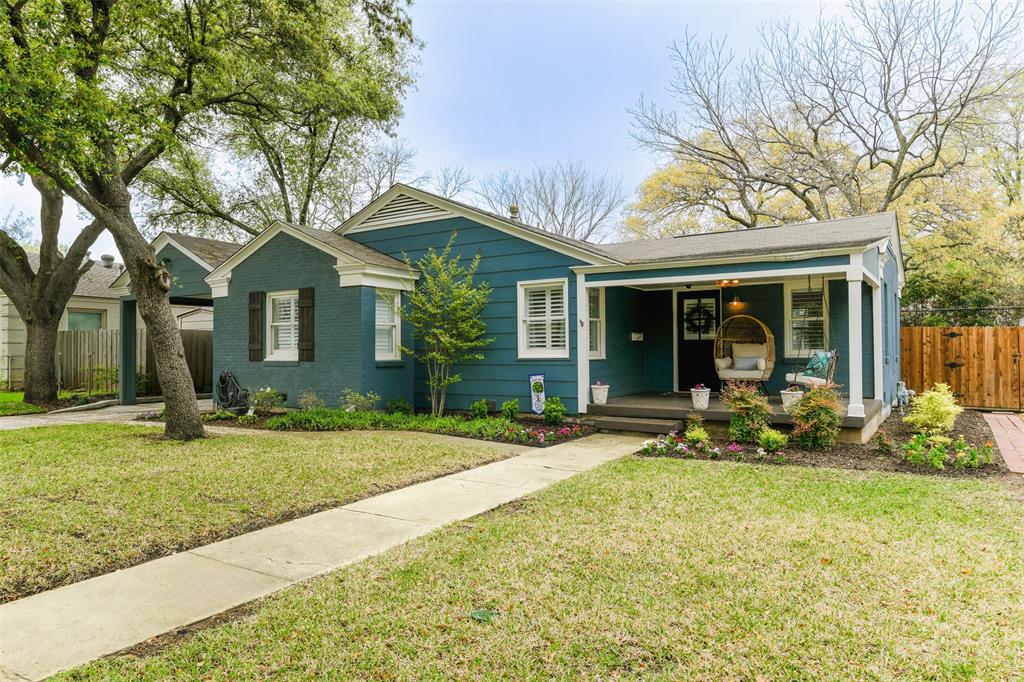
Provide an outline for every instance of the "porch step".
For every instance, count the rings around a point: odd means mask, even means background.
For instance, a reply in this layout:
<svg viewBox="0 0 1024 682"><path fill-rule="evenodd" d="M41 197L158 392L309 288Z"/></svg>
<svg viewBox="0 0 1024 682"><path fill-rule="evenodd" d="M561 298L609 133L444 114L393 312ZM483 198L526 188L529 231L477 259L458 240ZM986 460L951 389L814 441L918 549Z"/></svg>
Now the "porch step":
<svg viewBox="0 0 1024 682"><path fill-rule="evenodd" d="M679 429L682 423L678 420L595 415L585 419L585 422L599 430L633 432L657 434L664 434Z"/></svg>

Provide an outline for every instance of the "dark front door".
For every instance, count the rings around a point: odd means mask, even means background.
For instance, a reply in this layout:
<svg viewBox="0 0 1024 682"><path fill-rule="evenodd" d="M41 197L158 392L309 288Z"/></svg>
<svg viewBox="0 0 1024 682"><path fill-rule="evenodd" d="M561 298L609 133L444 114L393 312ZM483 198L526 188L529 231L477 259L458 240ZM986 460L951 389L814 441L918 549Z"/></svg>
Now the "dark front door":
<svg viewBox="0 0 1024 682"><path fill-rule="evenodd" d="M678 386L680 391L687 391L699 383L714 391L718 391L720 387L714 362L714 338L721 319L719 291L686 292L678 293L677 307L678 341Z"/></svg>

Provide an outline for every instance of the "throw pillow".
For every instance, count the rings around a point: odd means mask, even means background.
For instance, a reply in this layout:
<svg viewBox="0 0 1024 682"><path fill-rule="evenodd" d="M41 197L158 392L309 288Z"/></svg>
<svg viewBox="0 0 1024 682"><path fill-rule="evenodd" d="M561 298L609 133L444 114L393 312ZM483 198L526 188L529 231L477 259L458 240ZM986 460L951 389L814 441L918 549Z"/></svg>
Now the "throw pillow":
<svg viewBox="0 0 1024 682"><path fill-rule="evenodd" d="M759 358L751 357L736 357L734 360L734 369L743 371L756 370L758 369L758 362Z"/></svg>
<svg viewBox="0 0 1024 682"><path fill-rule="evenodd" d="M822 379L826 378L827 369L832 356L831 352L817 351L811 356L803 373L806 376Z"/></svg>
<svg viewBox="0 0 1024 682"><path fill-rule="evenodd" d="M730 368L732 365L732 357L727 357L725 358L715 358L715 363L716 367L719 371Z"/></svg>
<svg viewBox="0 0 1024 682"><path fill-rule="evenodd" d="M761 371L765 370L766 366L766 360L763 358L757 358L757 369Z"/></svg>

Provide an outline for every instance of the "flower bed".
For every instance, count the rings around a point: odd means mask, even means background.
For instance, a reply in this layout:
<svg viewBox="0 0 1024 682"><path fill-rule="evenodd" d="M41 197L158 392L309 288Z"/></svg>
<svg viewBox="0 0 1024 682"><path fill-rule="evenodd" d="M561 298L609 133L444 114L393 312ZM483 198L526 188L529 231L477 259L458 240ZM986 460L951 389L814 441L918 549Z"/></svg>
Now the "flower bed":
<svg viewBox="0 0 1024 682"><path fill-rule="evenodd" d="M280 431L400 430L443 434L492 441L496 441L542 447L581 437L592 432L591 428L573 422L553 426L536 422L512 420L502 417L490 417L474 418L467 415L450 415L439 417L423 414L392 413L377 411L354 411L319 407L311 409L277 414L264 419L243 417L237 418L224 412L206 420L226 424Z"/></svg>

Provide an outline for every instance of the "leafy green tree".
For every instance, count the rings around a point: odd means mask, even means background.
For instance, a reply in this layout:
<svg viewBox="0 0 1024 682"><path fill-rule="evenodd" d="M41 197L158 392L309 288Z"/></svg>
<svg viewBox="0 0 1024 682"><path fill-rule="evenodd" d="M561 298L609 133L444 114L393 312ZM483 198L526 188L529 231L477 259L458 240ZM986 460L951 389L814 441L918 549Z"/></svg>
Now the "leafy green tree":
<svg viewBox="0 0 1024 682"><path fill-rule="evenodd" d="M366 54L393 52L413 38L402 0L246 0L67 0L58 4L44 0L17 0L0 3L0 148L21 170L44 178L86 210L111 233L129 272L140 313L148 328L167 409L166 436L190 440L204 435L179 331L168 299L170 278L136 224L130 185L185 134L229 116L279 117L295 101L306 102L318 96L326 109L360 111L368 117L388 116L399 103L366 66Z"/></svg>
<svg viewBox="0 0 1024 682"><path fill-rule="evenodd" d="M478 253L468 265L463 265L460 256L451 254L457 234L453 233L446 247L440 253L431 247L414 265L406 256L406 262L420 271L421 278L403 310L404 319L412 326L415 342L413 348L401 347L402 352L423 363L427 370L427 381L430 389L432 414L438 416L444 413L447 387L461 381L461 375L454 370L461 361L484 358L478 350L493 342L494 338L485 338L486 325L481 316L492 292L489 283L474 284L474 278L482 256Z"/></svg>

